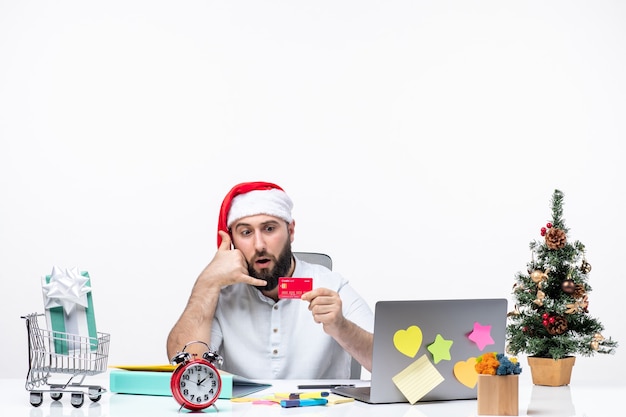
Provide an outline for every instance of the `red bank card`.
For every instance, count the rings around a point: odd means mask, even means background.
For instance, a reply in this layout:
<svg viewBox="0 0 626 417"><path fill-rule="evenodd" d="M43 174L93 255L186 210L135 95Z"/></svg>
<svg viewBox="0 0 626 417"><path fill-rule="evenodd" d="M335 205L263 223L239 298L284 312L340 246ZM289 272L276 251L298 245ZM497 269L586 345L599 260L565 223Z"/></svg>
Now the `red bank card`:
<svg viewBox="0 0 626 417"><path fill-rule="evenodd" d="M278 284L278 296L280 299L299 298L305 293L311 291L313 287L313 278L302 278L284 277L280 277Z"/></svg>

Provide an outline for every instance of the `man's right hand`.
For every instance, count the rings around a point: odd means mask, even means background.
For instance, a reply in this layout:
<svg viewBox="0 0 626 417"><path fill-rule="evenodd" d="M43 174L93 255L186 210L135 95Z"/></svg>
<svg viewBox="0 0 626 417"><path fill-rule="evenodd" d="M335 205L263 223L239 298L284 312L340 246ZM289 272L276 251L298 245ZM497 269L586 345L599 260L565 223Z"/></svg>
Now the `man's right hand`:
<svg viewBox="0 0 626 417"><path fill-rule="evenodd" d="M189 341L198 340L203 341L210 345L212 324L217 306L221 288L238 283L243 283L256 286L266 286L266 281L253 278L248 275L247 264L244 256L241 251L231 248L231 238L227 233L220 231L222 241L214 257L197 278L185 309L177 322L168 335L167 346L168 358L172 358ZM189 353L203 353L199 348L190 346Z"/></svg>
<svg viewBox="0 0 626 417"><path fill-rule="evenodd" d="M213 259L201 273L196 281L195 288L211 288L218 292L221 288L238 283L244 283L255 286L266 286L266 281L254 278L248 275L247 263L243 254L237 249L231 249L231 239L228 233L223 231L219 231L222 241Z"/></svg>

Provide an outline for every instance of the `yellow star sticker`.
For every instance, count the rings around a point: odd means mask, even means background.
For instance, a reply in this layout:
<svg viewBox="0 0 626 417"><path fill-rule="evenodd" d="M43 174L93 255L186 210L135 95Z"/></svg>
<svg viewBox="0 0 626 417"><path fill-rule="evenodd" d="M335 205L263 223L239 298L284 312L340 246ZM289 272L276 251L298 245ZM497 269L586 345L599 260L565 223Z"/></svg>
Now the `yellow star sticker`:
<svg viewBox="0 0 626 417"><path fill-rule="evenodd" d="M438 333L434 342L427 347L428 351L430 351L433 356L434 362L436 364L442 360L451 360L450 349L454 341L445 339Z"/></svg>

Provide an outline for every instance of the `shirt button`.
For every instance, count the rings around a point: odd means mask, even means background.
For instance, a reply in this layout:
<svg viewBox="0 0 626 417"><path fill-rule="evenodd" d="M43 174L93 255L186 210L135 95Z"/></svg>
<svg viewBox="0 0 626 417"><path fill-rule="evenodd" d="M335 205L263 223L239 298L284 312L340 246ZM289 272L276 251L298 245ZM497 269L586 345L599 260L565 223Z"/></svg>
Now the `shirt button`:
<svg viewBox="0 0 626 417"><path fill-rule="evenodd" d="M277 333L278 331L277 327L276 329L275 327L273 330L274 333Z"/></svg>
<svg viewBox="0 0 626 417"><path fill-rule="evenodd" d="M274 305L273 308L275 310L279 309L278 308L278 305Z"/></svg>
<svg viewBox="0 0 626 417"><path fill-rule="evenodd" d="M278 352L278 350L274 349L273 352L273 353L275 356Z"/></svg>

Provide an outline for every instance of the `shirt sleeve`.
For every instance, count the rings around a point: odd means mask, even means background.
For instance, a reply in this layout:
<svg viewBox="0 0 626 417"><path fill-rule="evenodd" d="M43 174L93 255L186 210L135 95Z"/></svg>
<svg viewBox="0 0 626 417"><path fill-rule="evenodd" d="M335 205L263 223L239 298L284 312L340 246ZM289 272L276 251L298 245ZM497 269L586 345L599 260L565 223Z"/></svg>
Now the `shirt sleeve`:
<svg viewBox="0 0 626 417"><path fill-rule="evenodd" d="M219 320L217 319L217 315L216 313L212 323L211 332L210 346L211 350L217 351L219 353L221 350L223 338L222 330L220 324Z"/></svg>
<svg viewBox="0 0 626 417"><path fill-rule="evenodd" d="M372 333L374 325L374 315L371 309L365 301L342 275L323 266L300 261L296 263L296 269L293 276L310 276L319 281L314 283L314 287L320 286L335 290L340 295L342 302L342 310L344 317L351 321L363 329Z"/></svg>
<svg viewBox="0 0 626 417"><path fill-rule="evenodd" d="M365 301L354 289L347 281L338 291L342 301L343 311L344 317L351 321L363 329L371 333L373 332L374 316L372 311Z"/></svg>

